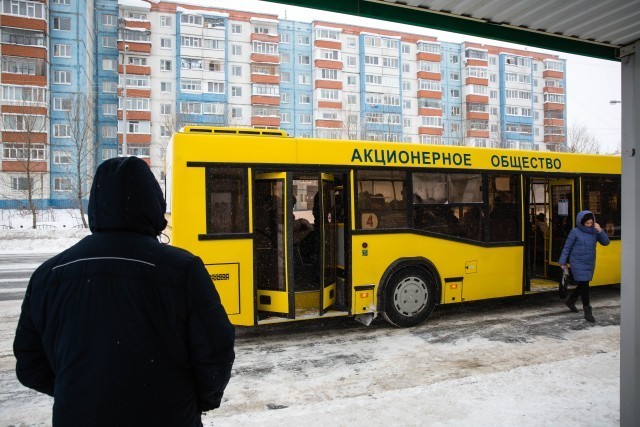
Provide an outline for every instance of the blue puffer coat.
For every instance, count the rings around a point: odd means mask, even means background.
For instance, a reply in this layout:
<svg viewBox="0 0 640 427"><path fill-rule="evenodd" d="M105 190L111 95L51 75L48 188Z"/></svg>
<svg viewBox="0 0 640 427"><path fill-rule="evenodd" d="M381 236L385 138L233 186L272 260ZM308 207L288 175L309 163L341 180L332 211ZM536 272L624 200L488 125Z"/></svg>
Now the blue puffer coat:
<svg viewBox="0 0 640 427"><path fill-rule="evenodd" d="M589 213L593 215L590 211L586 210L578 213L576 220L576 227L572 229L563 248L559 261L560 265L565 265L569 261L574 280L579 281L591 281L595 270L596 248L597 241L604 246L609 245L610 241L604 230L598 233L594 226L588 227L581 224L582 218Z"/></svg>

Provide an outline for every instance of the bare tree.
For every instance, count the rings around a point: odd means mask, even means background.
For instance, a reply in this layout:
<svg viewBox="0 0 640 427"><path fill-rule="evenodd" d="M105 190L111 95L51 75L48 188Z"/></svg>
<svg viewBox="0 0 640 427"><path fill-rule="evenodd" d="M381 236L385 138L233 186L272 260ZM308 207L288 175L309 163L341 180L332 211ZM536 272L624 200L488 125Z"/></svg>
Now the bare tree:
<svg viewBox="0 0 640 427"><path fill-rule="evenodd" d="M72 176L70 180L74 203L79 211L84 229L88 227L85 216L83 200L88 197L90 189L90 182L93 176L92 166L94 162L96 150L95 137L96 129L94 123L94 98L92 94L77 93L68 98L68 108L66 112L66 126L68 126L68 133L70 137L70 145L71 151L68 157L67 172Z"/></svg>
<svg viewBox="0 0 640 427"><path fill-rule="evenodd" d="M598 154L600 151L600 142L594 135L590 134L586 126L574 123L569 130L567 141L567 151L571 153L577 153Z"/></svg>
<svg viewBox="0 0 640 427"><path fill-rule="evenodd" d="M37 224L38 198L42 198L44 191L42 179L47 170L46 155L47 131L48 123L47 110L44 104L46 100L44 93L32 88L21 88L16 101L9 101L6 105L18 114L2 114L2 128L5 138L3 142L4 158L4 169L19 173L23 176L11 178L6 182L10 194L18 194L27 199L28 205L32 218L32 228L36 228ZM39 183L35 178L40 178Z"/></svg>

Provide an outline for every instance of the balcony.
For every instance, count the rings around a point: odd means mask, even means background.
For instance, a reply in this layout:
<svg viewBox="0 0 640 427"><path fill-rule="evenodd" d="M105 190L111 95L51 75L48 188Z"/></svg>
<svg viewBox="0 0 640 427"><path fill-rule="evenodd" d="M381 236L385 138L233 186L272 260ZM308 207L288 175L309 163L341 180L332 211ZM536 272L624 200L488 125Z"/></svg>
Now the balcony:
<svg viewBox="0 0 640 427"><path fill-rule="evenodd" d="M30 172L37 173L44 173L48 172L47 161L45 160L36 160L32 159L28 161L26 160L2 160L2 172L11 172L26 173L27 164Z"/></svg>
<svg viewBox="0 0 640 427"><path fill-rule="evenodd" d="M441 73L439 72L418 71L417 76L418 79L423 79L440 81L441 79Z"/></svg>
<svg viewBox="0 0 640 427"><path fill-rule="evenodd" d="M425 52L418 52L416 56L416 60L419 61L423 61L436 62L440 63L441 61L441 56L440 54Z"/></svg>
<svg viewBox="0 0 640 427"><path fill-rule="evenodd" d="M319 48L324 48L334 50L341 50L342 48L342 44L341 42L325 40L315 40L314 43L314 47Z"/></svg>
<svg viewBox="0 0 640 427"><path fill-rule="evenodd" d="M443 129L442 127L438 127L420 126L418 130L419 135L435 135L439 136L443 135Z"/></svg>
<svg viewBox="0 0 640 427"><path fill-rule="evenodd" d="M565 135L545 135L544 138L544 142L547 143L551 143L556 144L565 143L566 137Z"/></svg>
<svg viewBox="0 0 640 427"><path fill-rule="evenodd" d="M544 70L543 73L543 78L556 78L561 79L564 77L564 73L562 71L550 70Z"/></svg>
<svg viewBox="0 0 640 427"><path fill-rule="evenodd" d="M489 81L487 78L473 77L466 77L465 81L465 85L476 85L487 86L489 85Z"/></svg>
<svg viewBox="0 0 640 427"><path fill-rule="evenodd" d="M251 53L250 58L251 62L258 63L275 64L279 64L280 62L280 58L278 54L274 55L259 53Z"/></svg>
<svg viewBox="0 0 640 427"><path fill-rule="evenodd" d="M255 95L251 95L251 101L252 105L266 105L279 106L280 104L280 96Z"/></svg>
<svg viewBox="0 0 640 427"><path fill-rule="evenodd" d="M544 110L564 110L565 108L564 104L560 103L549 102L545 102L544 105Z"/></svg>
<svg viewBox="0 0 640 427"><path fill-rule="evenodd" d="M251 33L250 40L251 42L256 41L258 41L270 43L279 43L279 36L277 35L265 34L255 33Z"/></svg>
<svg viewBox="0 0 640 427"><path fill-rule="evenodd" d="M550 86L544 86L543 89L543 93L547 93L564 94L564 88L560 87Z"/></svg>
<svg viewBox="0 0 640 427"><path fill-rule="evenodd" d="M442 109L431 108L427 108L421 107L423 108L419 108L418 114L421 116L431 116L442 117Z"/></svg>
<svg viewBox="0 0 640 427"><path fill-rule="evenodd" d="M280 77L279 75L275 75L257 74L252 73L251 76L251 83L270 84L274 84L279 85L280 83Z"/></svg>
<svg viewBox="0 0 640 427"><path fill-rule="evenodd" d="M315 83L315 88L318 89L335 89L342 90L343 88L343 84L341 81L325 80L316 80Z"/></svg>
<svg viewBox="0 0 640 427"><path fill-rule="evenodd" d="M118 52L124 52L125 43L128 47L128 54L138 53L151 54L151 43L149 42L122 41L118 41Z"/></svg>
<svg viewBox="0 0 640 427"><path fill-rule="evenodd" d="M343 68L343 64L341 61L333 60L320 59L316 59L315 61L314 59L314 66L317 68L331 69L342 70Z"/></svg>
<svg viewBox="0 0 640 427"><path fill-rule="evenodd" d="M256 116L252 116L251 119L251 125L254 126L260 126L279 127L280 125L280 117L270 117Z"/></svg>
<svg viewBox="0 0 640 427"><path fill-rule="evenodd" d="M440 91L424 90L418 90L417 97L419 98L440 99L442 98L442 92Z"/></svg>
<svg viewBox="0 0 640 427"><path fill-rule="evenodd" d="M488 104L489 102L489 96L485 95L468 94L465 100L467 104L477 103L478 104Z"/></svg>
<svg viewBox="0 0 640 427"><path fill-rule="evenodd" d="M476 138L489 138L489 131L488 129L484 130L478 129L471 129L467 130L466 135L467 137Z"/></svg>

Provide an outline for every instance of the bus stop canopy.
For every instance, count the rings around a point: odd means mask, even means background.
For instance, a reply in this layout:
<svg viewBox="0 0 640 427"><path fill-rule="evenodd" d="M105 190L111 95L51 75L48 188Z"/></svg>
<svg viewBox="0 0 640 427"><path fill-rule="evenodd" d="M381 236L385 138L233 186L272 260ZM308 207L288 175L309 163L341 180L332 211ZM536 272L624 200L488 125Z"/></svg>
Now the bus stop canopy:
<svg viewBox="0 0 640 427"><path fill-rule="evenodd" d="M540 0L533 2L529 0L288 0L278 0L277 3L323 10L465 34L546 49L611 60L619 60L640 38L640 3L636 0Z"/></svg>
<svg viewBox="0 0 640 427"><path fill-rule="evenodd" d="M640 245L640 228L636 226L640 210L640 197L635 192L640 186L640 55L640 5L639 0L436 0L265 0L294 6L305 7L458 33L580 55L621 62L622 86L622 148L622 243L621 330L620 421L622 427L640 426L640 360L640 263L636 263Z"/></svg>

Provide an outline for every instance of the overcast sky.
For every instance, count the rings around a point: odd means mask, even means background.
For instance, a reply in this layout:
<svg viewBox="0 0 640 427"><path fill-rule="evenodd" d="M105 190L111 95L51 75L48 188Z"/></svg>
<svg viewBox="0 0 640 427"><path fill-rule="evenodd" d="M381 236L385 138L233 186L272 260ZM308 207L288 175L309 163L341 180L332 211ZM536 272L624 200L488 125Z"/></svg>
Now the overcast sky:
<svg viewBox="0 0 640 427"><path fill-rule="evenodd" d="M600 142L602 152L609 153L619 151L621 142L621 104L610 104L610 100L621 100L621 86L620 63L602 60L563 53L530 48L534 51L553 53L567 60L566 78L567 82L567 123L569 132L573 125L584 125ZM275 14L282 18L306 22L314 20L323 20L332 22L359 25L367 27L393 30L403 32L436 36L439 40L458 43L466 41L523 49L528 47L488 39L388 22L296 7L255 0L233 0L232 2L219 0L176 0L180 3Z"/></svg>

